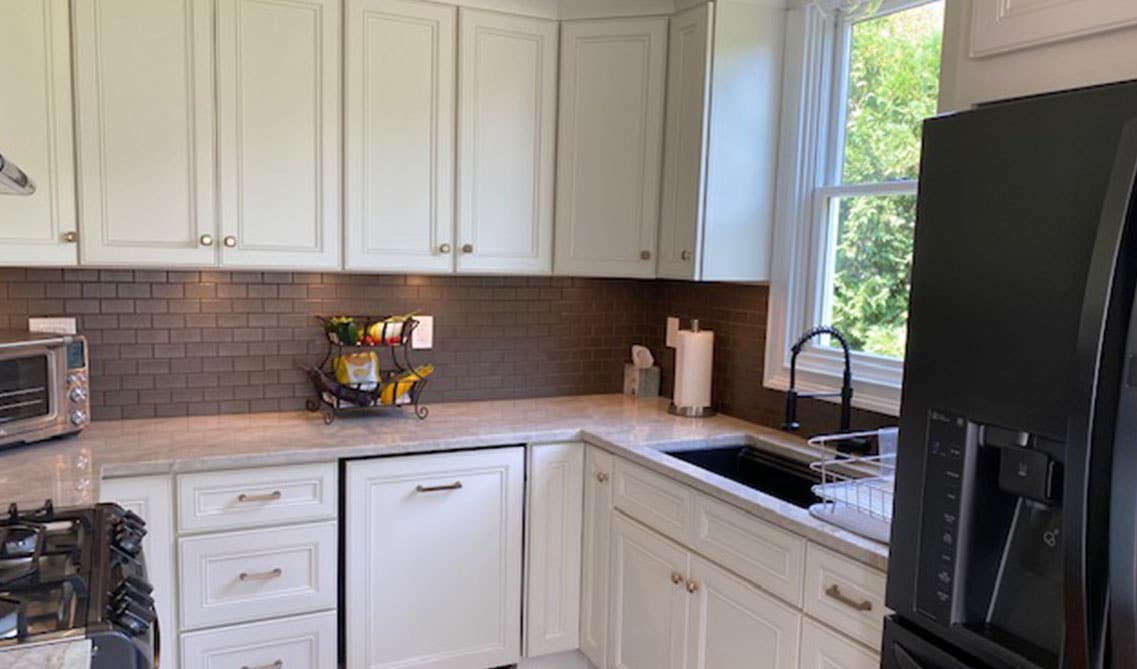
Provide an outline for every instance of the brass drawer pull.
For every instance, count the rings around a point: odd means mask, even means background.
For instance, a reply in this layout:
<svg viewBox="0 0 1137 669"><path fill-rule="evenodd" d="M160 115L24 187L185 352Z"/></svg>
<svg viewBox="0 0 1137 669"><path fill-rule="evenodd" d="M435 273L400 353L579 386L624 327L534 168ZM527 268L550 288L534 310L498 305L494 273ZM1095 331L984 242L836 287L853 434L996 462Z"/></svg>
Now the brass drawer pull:
<svg viewBox="0 0 1137 669"><path fill-rule="evenodd" d="M460 481L455 481L454 483L443 485L430 486L416 485L416 491L420 493L440 492L441 491L460 490L463 486Z"/></svg>
<svg viewBox="0 0 1137 669"><path fill-rule="evenodd" d="M596 477L597 481L601 483L606 483L609 479L609 475L604 472L597 472Z"/></svg>
<svg viewBox="0 0 1137 669"><path fill-rule="evenodd" d="M272 580L281 577L283 573L281 568L275 568L269 572L251 573L243 572L239 574L239 579L242 581L263 581Z"/></svg>
<svg viewBox="0 0 1137 669"><path fill-rule="evenodd" d="M688 593L694 593L698 591L699 587L698 581L693 580L687 580L686 585L686 589Z"/></svg>
<svg viewBox="0 0 1137 669"><path fill-rule="evenodd" d="M282 499L282 491L276 490L271 493L263 494L255 494L251 495L242 493L237 498L238 502L245 503L251 502L274 501Z"/></svg>
<svg viewBox="0 0 1137 669"><path fill-rule="evenodd" d="M834 599L849 607L859 611L871 611L873 607L872 603L868 600L860 601L859 602L848 597L841 592L837 584L833 584L825 590L825 594L829 597Z"/></svg>
<svg viewBox="0 0 1137 669"><path fill-rule="evenodd" d="M279 659L270 664L254 666L242 665L241 669L278 669L283 668L284 664L282 660Z"/></svg>
<svg viewBox="0 0 1137 669"><path fill-rule="evenodd" d="M672 572L671 577L671 582L676 585L682 583L684 579L683 575L678 572Z"/></svg>

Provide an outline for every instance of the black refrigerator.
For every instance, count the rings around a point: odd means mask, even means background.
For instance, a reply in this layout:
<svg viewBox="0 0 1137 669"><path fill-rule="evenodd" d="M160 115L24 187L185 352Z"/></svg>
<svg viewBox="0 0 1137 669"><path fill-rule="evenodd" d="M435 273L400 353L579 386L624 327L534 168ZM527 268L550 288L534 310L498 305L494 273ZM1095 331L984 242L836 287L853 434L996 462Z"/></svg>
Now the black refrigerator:
<svg viewBox="0 0 1137 669"><path fill-rule="evenodd" d="M904 669L1137 667L1137 311L1133 302L1137 275L1137 85L1135 81L1005 101L931 119L925 123L904 376L896 487L886 603L894 613L885 622L882 667Z"/></svg>

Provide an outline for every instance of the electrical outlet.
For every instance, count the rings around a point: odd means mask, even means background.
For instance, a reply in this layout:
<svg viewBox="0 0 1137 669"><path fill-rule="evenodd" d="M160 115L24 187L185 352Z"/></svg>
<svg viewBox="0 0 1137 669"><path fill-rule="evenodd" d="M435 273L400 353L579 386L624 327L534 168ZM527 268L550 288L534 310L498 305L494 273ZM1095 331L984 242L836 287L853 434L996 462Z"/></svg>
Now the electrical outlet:
<svg viewBox="0 0 1137 669"><path fill-rule="evenodd" d="M412 340L411 344L413 349L431 349L433 346L433 316L415 316L415 319L418 323L412 333Z"/></svg>
<svg viewBox="0 0 1137 669"><path fill-rule="evenodd" d="M675 348L678 344L679 318L677 317L668 317L666 320L666 336L665 343L667 347Z"/></svg>
<svg viewBox="0 0 1137 669"><path fill-rule="evenodd" d="M63 317L55 317L51 318L28 318L28 328L30 332L59 334L66 335L73 335L77 333L77 323L75 318Z"/></svg>

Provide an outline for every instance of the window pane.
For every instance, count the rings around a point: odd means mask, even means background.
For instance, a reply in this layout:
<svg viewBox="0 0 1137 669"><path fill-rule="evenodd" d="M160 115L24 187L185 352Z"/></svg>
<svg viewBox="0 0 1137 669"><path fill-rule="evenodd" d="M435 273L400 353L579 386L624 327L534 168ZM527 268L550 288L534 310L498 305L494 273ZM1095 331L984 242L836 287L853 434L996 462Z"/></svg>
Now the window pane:
<svg viewBox="0 0 1137 669"><path fill-rule="evenodd" d="M856 23L852 27L848 78L843 179L846 184L917 178L922 120L936 113L940 65L944 4L941 0L911 9Z"/></svg>
<svg viewBox="0 0 1137 669"><path fill-rule="evenodd" d="M829 316L826 320L845 334L854 350L894 358L902 358L904 354L916 203L916 195L874 195L836 198L831 202L831 246L825 307ZM830 346L837 346L837 341L829 341Z"/></svg>

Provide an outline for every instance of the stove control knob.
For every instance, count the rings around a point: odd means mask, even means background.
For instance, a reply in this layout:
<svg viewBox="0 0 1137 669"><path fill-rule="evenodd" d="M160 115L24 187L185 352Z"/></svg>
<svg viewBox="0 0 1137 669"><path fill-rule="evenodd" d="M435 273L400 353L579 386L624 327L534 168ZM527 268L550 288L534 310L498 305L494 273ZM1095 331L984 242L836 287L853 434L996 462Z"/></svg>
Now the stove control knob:
<svg viewBox="0 0 1137 669"><path fill-rule="evenodd" d="M137 556L142 550L142 540L147 533L144 529L121 523L116 531L114 543L119 550L131 557Z"/></svg>
<svg viewBox="0 0 1137 669"><path fill-rule="evenodd" d="M80 387L76 386L71 388L68 394L70 400L74 403L82 403L87 397L87 391Z"/></svg>
<svg viewBox="0 0 1137 669"><path fill-rule="evenodd" d="M72 425L79 427L85 425L88 421L88 417L85 411L79 410L74 410L69 415L69 419Z"/></svg>
<svg viewBox="0 0 1137 669"><path fill-rule="evenodd" d="M123 516L123 521L126 522L132 526L140 529L145 527L146 523L144 519L132 511L130 510L126 510Z"/></svg>
<svg viewBox="0 0 1137 669"><path fill-rule="evenodd" d="M152 593L154 589L153 585L143 579L136 576L127 576L124 582L124 584L136 590L144 593L148 595Z"/></svg>
<svg viewBox="0 0 1137 669"><path fill-rule="evenodd" d="M116 607L110 616L111 620L125 628L130 635L135 636L143 634L150 628L156 618L152 608L143 606L132 602L124 602Z"/></svg>

